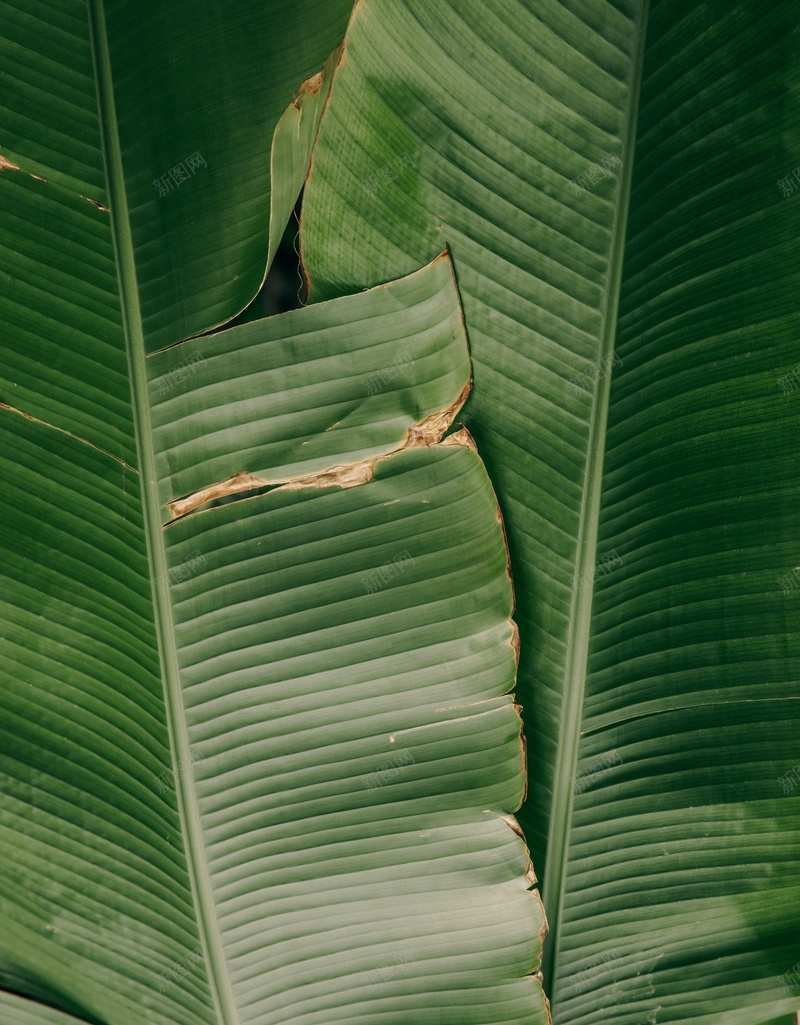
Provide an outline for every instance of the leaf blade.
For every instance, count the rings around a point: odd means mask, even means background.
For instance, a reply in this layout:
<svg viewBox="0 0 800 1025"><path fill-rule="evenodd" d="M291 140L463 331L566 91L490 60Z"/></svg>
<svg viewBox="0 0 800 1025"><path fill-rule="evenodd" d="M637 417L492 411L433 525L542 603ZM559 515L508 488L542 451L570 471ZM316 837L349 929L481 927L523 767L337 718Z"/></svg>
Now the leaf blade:
<svg viewBox="0 0 800 1025"><path fill-rule="evenodd" d="M646 8L517 4L504 26L476 6L442 4L435 17L411 0L362 6L349 31L307 186L301 245L318 298L356 287L426 251L434 234L450 241L473 351L476 383L464 416L481 445L505 511L520 603L522 700L535 709L529 768L533 803L524 815L554 929L545 963L554 974L556 1021L657 1020L758 1022L795 1009L796 999L781 982L798 955L787 916L797 881L783 859L785 837L795 837L797 810L772 811L776 794L757 743L733 726L743 764L752 762L760 796L756 825L748 808L720 787L715 803L687 763L681 779L705 801L712 830L729 814L729 836L748 868L719 865L719 899L709 902L718 930L737 936L729 950L709 926L693 936L685 922L705 914L683 846L680 877L689 892L651 910L648 885L667 865L654 838L636 861L638 815L647 834L703 847L700 821L687 806L649 815L632 773L644 772L659 795L670 763L670 733L694 705L705 720L696 760L713 759L725 775L741 775L722 739L736 702L753 709L761 745L769 734L767 709L785 708L786 722L771 725L786 767L791 766L795 662L767 658L768 645L793 654L796 630L778 597L776 559L788 567L797 523L784 498L790 474L776 439L796 421L772 411L779 379L791 392L796 305L785 288L793 272L771 261L793 244L795 210L779 210L775 182L795 161L784 141L797 116L784 103L797 81L793 22L785 4L763 17L754 6L656 4L647 29L641 102L634 83ZM657 658L672 659L670 623L690 634L691 589L701 588L703 623L722 635L686 646L675 671L659 676ZM628 155L637 143L623 276L612 247L624 224L627 191L613 183L617 140ZM388 176L371 197L359 183L405 145L415 154L414 180ZM524 109L535 139L541 109L553 113L539 165L531 160L517 127ZM684 532L696 559L687 559L683 588L674 554ZM757 664L766 688L763 708L744 677ZM635 611L647 634L628 638L623 610ZM734 621L714 620L712 595L721 596ZM641 744L660 738L663 767ZM462 75L451 57L457 47L468 53ZM641 958L628 937L633 922L640 931ZM758 454L758 469L742 454L749 443ZM526 55L515 34L535 48L536 60ZM619 943L619 957L603 960L610 943ZM698 501L698 486L723 500ZM352 209L360 248L350 245ZM613 872L602 844L615 851Z"/></svg>

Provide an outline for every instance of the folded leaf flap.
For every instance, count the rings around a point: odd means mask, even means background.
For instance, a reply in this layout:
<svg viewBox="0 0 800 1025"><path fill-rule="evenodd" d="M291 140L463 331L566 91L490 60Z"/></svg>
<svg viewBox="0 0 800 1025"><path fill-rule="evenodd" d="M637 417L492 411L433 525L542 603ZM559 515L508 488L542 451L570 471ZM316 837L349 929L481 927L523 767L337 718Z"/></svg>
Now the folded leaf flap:
<svg viewBox="0 0 800 1025"><path fill-rule="evenodd" d="M471 362L450 258L446 252L424 268L401 279L361 293L191 341L153 355L148 362L160 499L165 504L242 473L252 474L266 484L277 484L385 454L413 440L414 426L431 418L443 429L435 414L455 415L454 405L466 398Z"/></svg>

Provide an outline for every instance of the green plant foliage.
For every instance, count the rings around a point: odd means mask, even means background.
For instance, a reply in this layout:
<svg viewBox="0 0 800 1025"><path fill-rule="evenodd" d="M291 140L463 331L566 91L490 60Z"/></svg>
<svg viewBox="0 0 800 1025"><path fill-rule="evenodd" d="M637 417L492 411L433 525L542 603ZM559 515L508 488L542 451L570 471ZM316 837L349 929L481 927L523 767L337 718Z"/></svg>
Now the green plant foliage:
<svg viewBox="0 0 800 1025"><path fill-rule="evenodd" d="M528 737L529 799L521 814L551 926L543 964L556 1023L787 1023L800 1006L798 786L787 777L800 760L797 738L800 519L797 514L798 372L797 240L800 221L799 27L793 3L583 3L362 0L355 10L315 149L303 207L301 242L312 301L355 290L416 268L449 243L457 274L474 364L474 386L465 413L497 491L508 531L522 645L518 688Z"/></svg>
<svg viewBox="0 0 800 1025"><path fill-rule="evenodd" d="M300 0L296 3L140 5L130 0L13 1L5 7L0 190L4 358L0 364L2 590L0 594L0 1019L14 1025L560 1025L791 1025L800 1013L798 655L800 524L795 499L800 390L796 248L800 224L800 28L792 2L652 0ZM254 298L304 185L300 241L311 306L216 333Z"/></svg>
<svg viewBox="0 0 800 1025"><path fill-rule="evenodd" d="M156 12L119 4L19 6L8 32L9 130L0 179L6 288L0 301L8 335L0 397L2 493L0 900L0 1016L5 1025L221 1025L442 1020L456 1009L461 1022L546 1024L546 1008L537 971L544 922L526 847L514 818L526 785L521 720L513 695L518 649L507 551L495 493L469 434L450 430L471 386L470 360L457 286L447 252L401 280L325 304L186 341L230 318L253 296L302 185L330 77L316 73L345 29L343 4L298 3L293 11L197 3ZM272 225L268 233L269 142L278 124Z"/></svg>

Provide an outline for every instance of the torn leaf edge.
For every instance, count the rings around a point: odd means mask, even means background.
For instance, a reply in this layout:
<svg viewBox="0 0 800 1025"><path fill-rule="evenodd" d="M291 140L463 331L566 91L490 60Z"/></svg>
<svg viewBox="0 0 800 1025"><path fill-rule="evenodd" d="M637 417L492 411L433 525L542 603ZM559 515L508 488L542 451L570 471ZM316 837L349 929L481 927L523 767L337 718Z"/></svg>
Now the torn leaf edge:
<svg viewBox="0 0 800 1025"><path fill-rule="evenodd" d="M186 516L213 500L240 494L244 495L257 489L271 486L273 490L298 490L334 487L345 489L369 483L373 479L377 463L408 449L434 446L439 444L462 445L477 452L475 444L465 427L442 441L445 433L452 425L471 391L472 381L470 377L454 401L448 406L431 414L410 426L403 441L389 451L353 463L332 465L321 471L292 478L266 478L257 476L247 471L240 471L225 480L208 485L185 496L166 503L171 515L168 524Z"/></svg>

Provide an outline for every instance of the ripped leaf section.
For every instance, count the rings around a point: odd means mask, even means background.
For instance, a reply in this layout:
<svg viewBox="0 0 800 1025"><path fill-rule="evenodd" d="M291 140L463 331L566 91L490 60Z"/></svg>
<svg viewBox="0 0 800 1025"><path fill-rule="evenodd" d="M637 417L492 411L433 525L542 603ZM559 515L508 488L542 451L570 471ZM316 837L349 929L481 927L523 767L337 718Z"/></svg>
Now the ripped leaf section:
<svg viewBox="0 0 800 1025"><path fill-rule="evenodd" d="M324 473L336 475L327 484L352 485L370 479L375 460L396 449L434 443L447 430L467 396L470 382L470 362L460 303L449 256L446 252L420 271L363 293L190 341L152 356L149 361L153 429L160 498L172 517L188 513L210 499L264 485L278 485Z"/></svg>
<svg viewBox="0 0 800 1025"><path fill-rule="evenodd" d="M198 753L192 777L227 973L243 1022L303 1021L304 1025L379 1020L417 1025L457 1006L463 1025L547 1022L536 971L544 922L526 847L508 821L522 799L525 769L519 715L513 699L516 653L506 549L491 483L473 447L436 445L398 453L377 463L374 479L361 488L285 490L182 519L165 530L176 649L189 750Z"/></svg>

